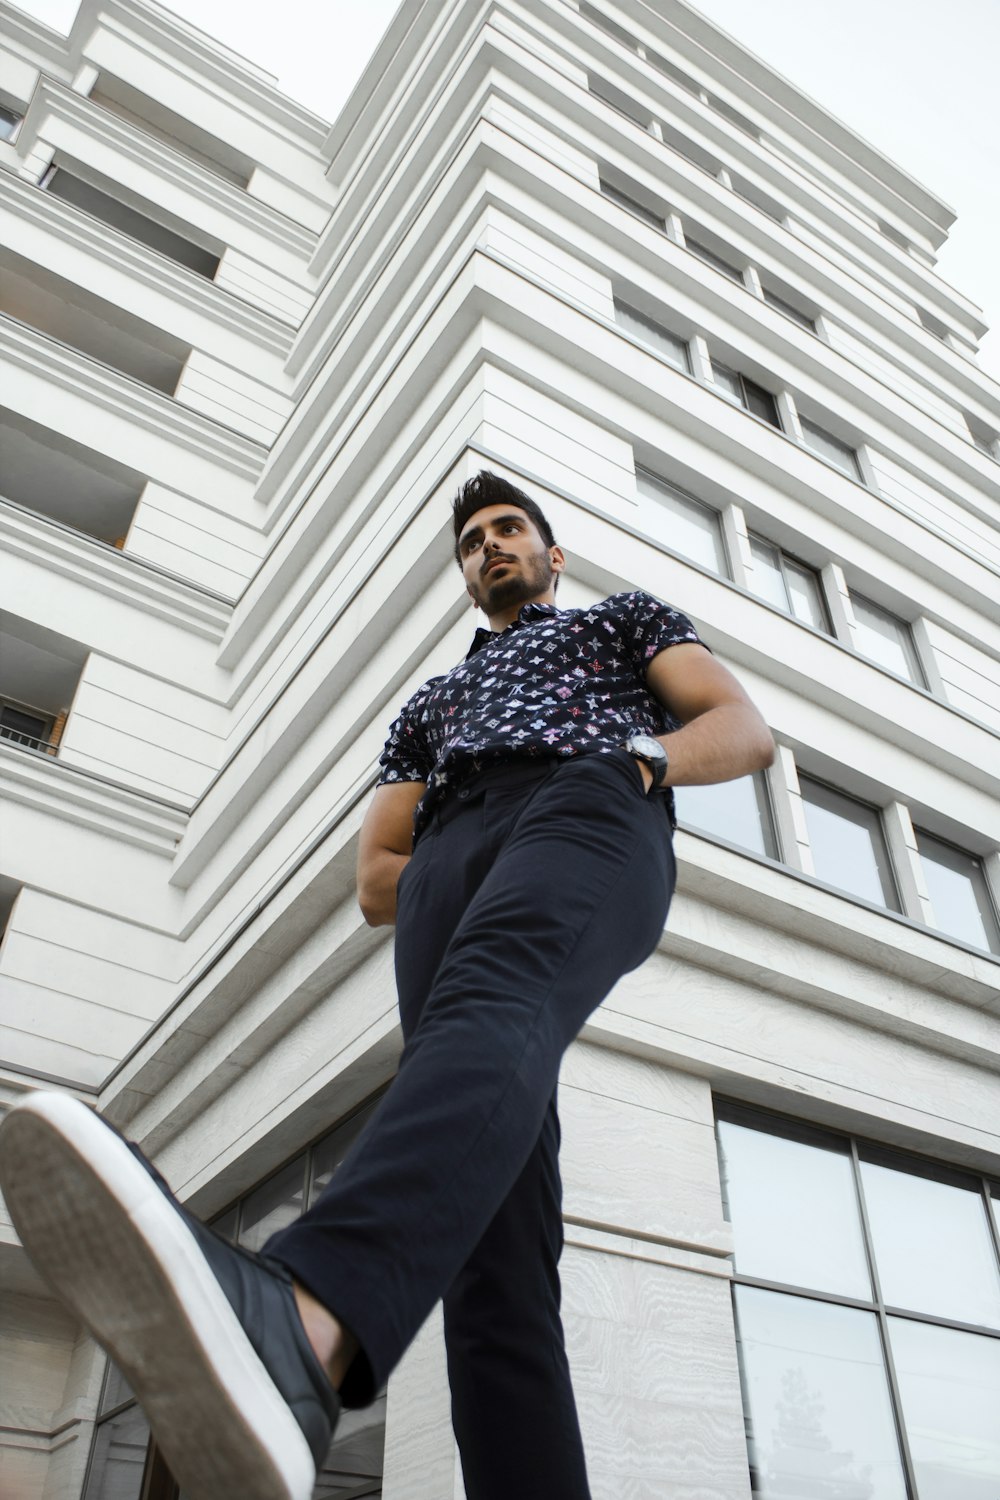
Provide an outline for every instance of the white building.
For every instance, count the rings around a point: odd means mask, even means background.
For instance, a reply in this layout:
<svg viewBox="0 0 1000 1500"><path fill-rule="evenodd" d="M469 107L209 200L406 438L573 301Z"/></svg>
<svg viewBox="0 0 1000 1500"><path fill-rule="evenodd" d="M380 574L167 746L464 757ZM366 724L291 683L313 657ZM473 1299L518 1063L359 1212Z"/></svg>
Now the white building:
<svg viewBox="0 0 1000 1500"><path fill-rule="evenodd" d="M388 721L415 685L463 656L474 624L451 553L448 501L461 480L490 465L539 498L571 560L559 602L572 605L638 584L684 609L761 705L781 748L768 775L681 796L680 889L659 952L614 992L567 1058L563 1075L566 1322L596 1500L748 1500L992 1500L1000 1490L1000 1206L1000 928L1000 389L975 365L982 318L933 268L952 216L928 191L679 0L407 0L333 127L278 93L267 75L147 0L85 0L67 39L0 1L4 355L0 683L1 1098L53 1083L96 1105L152 1153L184 1198L254 1244L303 1205L392 1074L398 1049L388 932L364 927L352 891L356 839ZM17 1500L172 1496L138 1411L92 1343L47 1295L0 1221L0 1492ZM375 1408L344 1423L321 1494L419 1500L461 1497L437 1321L432 1319Z"/></svg>

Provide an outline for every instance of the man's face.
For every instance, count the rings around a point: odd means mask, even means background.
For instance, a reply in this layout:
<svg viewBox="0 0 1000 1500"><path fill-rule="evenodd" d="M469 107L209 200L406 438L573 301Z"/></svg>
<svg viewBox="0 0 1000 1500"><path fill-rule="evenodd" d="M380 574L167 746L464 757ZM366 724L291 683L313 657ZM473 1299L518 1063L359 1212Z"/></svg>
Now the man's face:
<svg viewBox="0 0 1000 1500"><path fill-rule="evenodd" d="M549 549L534 523L523 510L513 505L493 505L479 510L467 520L459 538L459 554L468 594L488 616L515 605L538 599L550 589L559 568L552 565L555 558L561 566L562 554L558 548Z"/></svg>

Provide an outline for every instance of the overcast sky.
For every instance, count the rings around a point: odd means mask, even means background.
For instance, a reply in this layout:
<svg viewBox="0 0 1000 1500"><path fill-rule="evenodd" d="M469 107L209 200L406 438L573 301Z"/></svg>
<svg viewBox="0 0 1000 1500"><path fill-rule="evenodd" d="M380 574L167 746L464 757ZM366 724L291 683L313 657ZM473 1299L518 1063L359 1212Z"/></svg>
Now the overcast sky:
<svg viewBox="0 0 1000 1500"><path fill-rule="evenodd" d="M998 380L1000 376L1000 93L995 80L1000 49L1000 0L818 0L700 0L699 9L946 201L959 216L937 265L940 276L980 306L994 330L983 342L980 364ZM394 12L398 0L283 0L279 6L246 4L246 0L174 0L169 8L273 73L284 91L330 120L336 116ZM77 0L22 0L22 8L62 31L70 29Z"/></svg>

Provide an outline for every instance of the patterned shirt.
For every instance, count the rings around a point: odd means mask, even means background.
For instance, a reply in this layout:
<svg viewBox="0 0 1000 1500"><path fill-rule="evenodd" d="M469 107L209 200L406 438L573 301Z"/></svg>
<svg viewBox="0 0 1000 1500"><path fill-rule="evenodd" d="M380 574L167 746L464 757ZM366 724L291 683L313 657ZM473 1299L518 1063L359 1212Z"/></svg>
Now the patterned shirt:
<svg viewBox="0 0 1000 1500"><path fill-rule="evenodd" d="M701 643L689 618L644 592L622 592L586 609L560 609L551 604L528 603L502 632L478 629L465 661L445 674L430 679L410 698L393 724L382 756L380 784L413 781L428 783L414 814L415 837L423 830L439 800L474 773L505 762L537 757L559 758L591 753L613 753L631 733L661 735L680 727L646 686L646 670L659 651L678 643Z"/></svg>

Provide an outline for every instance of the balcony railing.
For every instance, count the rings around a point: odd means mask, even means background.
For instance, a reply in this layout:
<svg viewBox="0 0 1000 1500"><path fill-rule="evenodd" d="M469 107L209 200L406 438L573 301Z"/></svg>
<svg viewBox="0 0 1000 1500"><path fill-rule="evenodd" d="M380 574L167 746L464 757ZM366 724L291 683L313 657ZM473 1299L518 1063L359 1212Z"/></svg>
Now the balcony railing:
<svg viewBox="0 0 1000 1500"><path fill-rule="evenodd" d="M31 749L39 753L55 756L58 752L58 746L50 741L10 727L0 724L0 740L25 748Z"/></svg>

